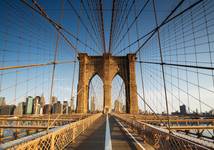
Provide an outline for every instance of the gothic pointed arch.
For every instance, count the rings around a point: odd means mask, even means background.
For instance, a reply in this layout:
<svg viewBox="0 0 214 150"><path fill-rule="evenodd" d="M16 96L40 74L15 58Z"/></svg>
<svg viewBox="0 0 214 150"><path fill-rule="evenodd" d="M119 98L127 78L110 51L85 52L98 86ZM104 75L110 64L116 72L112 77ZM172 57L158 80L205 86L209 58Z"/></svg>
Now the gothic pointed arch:
<svg viewBox="0 0 214 150"><path fill-rule="evenodd" d="M103 82L104 96L104 104L103 109L104 113L107 113L111 111L112 101L111 102L111 97L112 79L113 79L115 75L119 74L124 81L125 82L126 94L126 98L127 104L126 108L128 113L138 113L138 107L137 92L135 74L135 62L136 58L135 54L129 54L126 56L113 56L109 53L102 56L89 56L85 53L80 53L78 58L79 60L79 75L78 90L79 92L77 96L77 112L82 113L86 113L88 104L87 105L88 93L88 89L89 83L92 77L97 74L99 75Z"/></svg>

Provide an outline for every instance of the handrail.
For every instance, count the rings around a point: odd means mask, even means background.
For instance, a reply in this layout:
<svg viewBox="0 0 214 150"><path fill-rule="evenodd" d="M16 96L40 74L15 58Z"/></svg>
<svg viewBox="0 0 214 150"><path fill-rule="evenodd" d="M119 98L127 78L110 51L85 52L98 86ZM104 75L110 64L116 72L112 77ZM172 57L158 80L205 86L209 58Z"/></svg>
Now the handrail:
<svg viewBox="0 0 214 150"><path fill-rule="evenodd" d="M191 149L198 150L207 150L212 149L214 148L212 143L210 144L200 143L199 139L197 142L192 140L185 135L181 136L180 136L176 133L172 132L175 134L169 134L169 131L165 129L159 127L143 122L141 122L137 120L131 119L128 117L127 117L117 114L113 113L115 114L111 114L114 116L129 126L130 126L136 130L144 140L144 142L145 142L151 145L157 149L178 149L187 150Z"/></svg>
<svg viewBox="0 0 214 150"><path fill-rule="evenodd" d="M66 125L50 129L49 131L45 131L35 134L13 141L0 145L0 149L14 150L33 149L62 149L64 148L70 143L83 132L103 114L99 113L90 116L84 119L76 121Z"/></svg>

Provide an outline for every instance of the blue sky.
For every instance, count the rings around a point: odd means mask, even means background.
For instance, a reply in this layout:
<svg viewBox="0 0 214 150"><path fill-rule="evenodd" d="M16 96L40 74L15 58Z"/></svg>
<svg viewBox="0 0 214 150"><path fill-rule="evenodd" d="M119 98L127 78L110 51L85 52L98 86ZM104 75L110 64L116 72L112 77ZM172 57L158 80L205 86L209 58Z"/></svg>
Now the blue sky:
<svg viewBox="0 0 214 150"><path fill-rule="evenodd" d="M0 2L0 16L1 20L0 29L0 67L30 64L37 64L51 62L54 58L54 52L56 45L57 34L55 29L43 18L18 0L14 1L5 0ZM203 66L211 66L213 59L214 40L213 31L213 2L208 0L201 4L169 23L160 29L160 34L161 46L163 50L163 58L165 62L183 64ZM199 101L203 101L206 104L201 104L203 111L207 111L214 107L213 95L214 91L212 71L208 70L165 66L167 92L167 96L170 104L170 111L174 111L179 109L179 105L183 103L189 106L192 111L199 109ZM24 69L17 69L1 71L0 82L0 96L5 96L9 104L17 103L25 100L26 96L30 95L34 96L44 94L47 102L49 101L52 66L51 66ZM88 44L93 49L88 48L66 33L66 37L75 45L80 52L86 52L90 55L102 55L103 51L99 40L92 33L93 39L66 0L39 0L38 2L50 17L76 36L83 42ZM150 0L142 13L137 20L138 31L135 23L130 29L127 35L125 33L137 14L147 1L137 0L126 21L122 19L119 23L125 22L124 27L120 26L117 30L122 29L120 36L114 37L115 39L112 53L115 55L125 55L138 49L138 44L140 45L147 39L145 38L119 53L125 47L150 31L155 28L155 21L152 6L152 0ZM157 112L165 111L165 98L163 90L163 82L160 65L143 64L142 67L145 89L145 97L149 104L155 108ZM61 100L70 100L73 74L74 76L74 92L76 93L77 89L78 75L78 62L74 74L73 71L74 64L62 64L56 66L56 70L53 94ZM160 62L160 55L156 33L140 51L141 55L137 54L139 60ZM163 20L178 3L180 1L172 0L155 0L157 11L158 24L160 24ZM76 56L73 50L61 36L59 40L57 59L59 61L76 60ZM109 43L111 20L111 13L112 1L108 0L103 0L105 40L107 50ZM82 6L80 0L70 0L70 1L81 17L86 27L92 32L92 27L83 8L83 5L89 10L86 0L84 0ZM95 77L92 82L96 89L96 95L100 106L103 102L102 83L99 78ZM112 93L116 93L111 96L114 101L118 96L118 90L122 82L121 77L116 77L113 82ZM142 88L140 70L140 65L136 62L136 73L138 92L142 95ZM173 16L186 8L196 1L185 1ZM139 106L143 110L143 103L139 98ZM126 1L129 8L133 1ZM95 53L92 49L96 50L99 54ZM100 44L96 47L96 42ZM122 98L125 102L124 94ZM121 38L125 34L124 39ZM91 90L90 94L94 93Z"/></svg>

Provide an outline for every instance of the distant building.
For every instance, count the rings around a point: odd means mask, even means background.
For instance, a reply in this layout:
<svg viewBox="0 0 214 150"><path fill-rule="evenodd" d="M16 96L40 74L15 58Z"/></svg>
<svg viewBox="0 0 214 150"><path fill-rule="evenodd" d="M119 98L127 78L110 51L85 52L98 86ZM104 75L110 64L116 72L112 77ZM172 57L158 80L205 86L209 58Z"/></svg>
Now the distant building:
<svg viewBox="0 0 214 150"><path fill-rule="evenodd" d="M214 109L213 109L209 111L209 114L212 116L214 116Z"/></svg>
<svg viewBox="0 0 214 150"><path fill-rule="evenodd" d="M67 101L63 101L63 114L68 114L68 102Z"/></svg>
<svg viewBox="0 0 214 150"><path fill-rule="evenodd" d="M40 110L39 114L43 114L44 105L43 107L41 106L40 105Z"/></svg>
<svg viewBox="0 0 214 150"><path fill-rule="evenodd" d="M118 112L116 113L122 112L122 104L119 100L115 100L114 107L114 112Z"/></svg>
<svg viewBox="0 0 214 150"><path fill-rule="evenodd" d="M57 103L54 103L52 109L52 113L57 114L62 114L63 105L59 102L61 101L57 101Z"/></svg>
<svg viewBox="0 0 214 150"><path fill-rule="evenodd" d="M23 102L23 114L26 114L26 102Z"/></svg>
<svg viewBox="0 0 214 150"><path fill-rule="evenodd" d="M38 114L36 115L40 114L40 113L41 104L40 106L41 98L40 96L36 96L33 101L33 114Z"/></svg>
<svg viewBox="0 0 214 150"><path fill-rule="evenodd" d="M42 108L45 104L45 99L44 95L42 95L40 100L40 104Z"/></svg>
<svg viewBox="0 0 214 150"><path fill-rule="evenodd" d="M51 103L52 105L56 103L57 103L58 100L56 96L52 96L51 99Z"/></svg>
<svg viewBox="0 0 214 150"><path fill-rule="evenodd" d="M33 97L29 96L26 98L26 107L25 111L26 109L25 113L28 114L32 114L33 112L33 106L34 104Z"/></svg>
<svg viewBox="0 0 214 150"><path fill-rule="evenodd" d="M139 114L144 114L145 112L141 109L139 109Z"/></svg>
<svg viewBox="0 0 214 150"><path fill-rule="evenodd" d="M186 115L187 114L186 110L186 106L185 105L181 105L180 108L180 114L182 115Z"/></svg>
<svg viewBox="0 0 214 150"><path fill-rule="evenodd" d="M95 112L95 97L93 95L91 98L91 112Z"/></svg>
<svg viewBox="0 0 214 150"><path fill-rule="evenodd" d="M14 111L14 115L16 116L20 116L24 114L24 107L25 103L23 102L22 102L18 103L18 104Z"/></svg>
<svg viewBox="0 0 214 150"><path fill-rule="evenodd" d="M47 114L51 113L52 109L52 105L50 104L45 104L43 107L43 114Z"/></svg>
<svg viewBox="0 0 214 150"><path fill-rule="evenodd" d="M5 97L0 97L0 106L5 106L6 104Z"/></svg>
<svg viewBox="0 0 214 150"><path fill-rule="evenodd" d="M74 97L71 97L70 104L70 112L73 112L74 110Z"/></svg>
<svg viewBox="0 0 214 150"><path fill-rule="evenodd" d="M68 112L69 114L72 113L71 108L72 107L68 106Z"/></svg>
<svg viewBox="0 0 214 150"><path fill-rule="evenodd" d="M126 105L123 105L122 108L122 112L126 112Z"/></svg>
<svg viewBox="0 0 214 150"><path fill-rule="evenodd" d="M181 114L177 111L173 112L170 113L173 115L179 115Z"/></svg>
<svg viewBox="0 0 214 150"><path fill-rule="evenodd" d="M0 106L0 115L13 115L14 113L14 111L16 107L15 105L6 105L4 106Z"/></svg>

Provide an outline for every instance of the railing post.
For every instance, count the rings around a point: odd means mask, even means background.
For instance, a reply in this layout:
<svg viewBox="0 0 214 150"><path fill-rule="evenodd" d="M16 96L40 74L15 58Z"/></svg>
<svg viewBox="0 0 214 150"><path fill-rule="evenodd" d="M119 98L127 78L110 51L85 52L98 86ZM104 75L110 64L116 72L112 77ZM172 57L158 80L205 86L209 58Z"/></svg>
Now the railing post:
<svg viewBox="0 0 214 150"><path fill-rule="evenodd" d="M72 142L74 142L76 134L76 125L74 125L73 130L72 138Z"/></svg>
<svg viewBox="0 0 214 150"><path fill-rule="evenodd" d="M84 133L85 131L85 121L83 121L82 124L83 131L81 132Z"/></svg>
<svg viewBox="0 0 214 150"><path fill-rule="evenodd" d="M55 134L52 133L51 137L50 150L54 150L55 144Z"/></svg>
<svg viewBox="0 0 214 150"><path fill-rule="evenodd" d="M4 136L4 129L2 128L0 128L0 143L1 143Z"/></svg>

